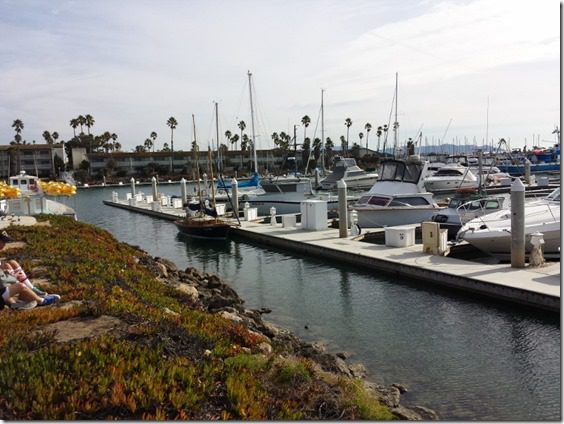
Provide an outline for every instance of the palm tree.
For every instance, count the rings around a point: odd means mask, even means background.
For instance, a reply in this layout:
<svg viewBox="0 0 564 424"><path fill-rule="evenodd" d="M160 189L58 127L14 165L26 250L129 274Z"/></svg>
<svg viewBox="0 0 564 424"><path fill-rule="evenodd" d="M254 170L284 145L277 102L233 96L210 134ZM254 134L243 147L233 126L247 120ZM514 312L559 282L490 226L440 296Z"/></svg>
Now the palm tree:
<svg viewBox="0 0 564 424"><path fill-rule="evenodd" d="M368 152L368 144L369 132L371 131L372 127L373 126L369 123L366 123L364 129L365 127L366 133L366 149Z"/></svg>
<svg viewBox="0 0 564 424"><path fill-rule="evenodd" d="M152 149L153 145L152 139L148 138L144 141L144 148L148 151L150 151Z"/></svg>
<svg viewBox="0 0 564 424"><path fill-rule="evenodd" d="M20 162L20 151L18 146L17 148L17 145L21 144L22 136L21 137L21 132L24 128L24 124L22 120L21 119L17 119L13 121L12 127L16 130L16 134L14 138L16 146L17 161L17 167L16 171L19 172Z"/></svg>
<svg viewBox="0 0 564 424"><path fill-rule="evenodd" d="M86 114L84 118L84 124L86 125L88 133L89 136L90 134L90 128L94 125L95 121L91 114Z"/></svg>
<svg viewBox="0 0 564 424"><path fill-rule="evenodd" d="M154 151L157 137L157 133L154 131L153 130L150 134L150 138L151 138L153 142L152 146L153 148L153 153Z"/></svg>
<svg viewBox="0 0 564 424"><path fill-rule="evenodd" d="M346 136L341 135L340 137L341 147L343 151L343 156L347 157L346 156L347 144L345 137Z"/></svg>
<svg viewBox="0 0 564 424"><path fill-rule="evenodd" d="M81 135L84 134L83 131L83 125L85 125L86 121L85 117L83 115L79 115L77 119L80 126L80 133Z"/></svg>
<svg viewBox="0 0 564 424"><path fill-rule="evenodd" d="M246 142L243 135L243 131L244 131L246 127L246 123L242 120L237 125L240 130L241 153L241 168L243 168L243 150L244 152L243 143L245 140L245 146L246 148L248 142L248 138L247 136Z"/></svg>
<svg viewBox="0 0 564 424"><path fill-rule="evenodd" d="M76 137L76 129L79 125L79 122L77 118L74 118L70 120L70 125L73 129L73 133L75 139Z"/></svg>
<svg viewBox="0 0 564 424"><path fill-rule="evenodd" d="M43 138L46 140L47 144L53 144L53 140L51 135L49 131L45 130L42 134Z"/></svg>
<svg viewBox="0 0 564 424"><path fill-rule="evenodd" d="M382 126L378 126L377 129L376 136L377 134L378 141L377 148L377 152L379 152L380 146L380 138L382 134L383 129Z"/></svg>
<svg viewBox="0 0 564 424"><path fill-rule="evenodd" d="M352 121L350 118L346 118L345 123L346 128L347 126L347 131L346 144L345 153L348 149L349 139L349 131L351 124L352 126ZM346 154L345 155L346 157Z"/></svg>
<svg viewBox="0 0 564 424"><path fill-rule="evenodd" d="M167 127L168 125L171 129L171 152L174 152L173 136L173 132L176 128L178 124L177 120L173 117L170 117L167 121Z"/></svg>
<svg viewBox="0 0 564 424"><path fill-rule="evenodd" d="M231 144L231 139L232 135L231 131L227 130L226 130L224 134L229 143Z"/></svg>
<svg viewBox="0 0 564 424"><path fill-rule="evenodd" d="M121 151L122 146L119 142L115 142L114 145L115 152L116 151Z"/></svg>
<svg viewBox="0 0 564 424"><path fill-rule="evenodd" d="M52 133L52 137L54 141L54 143L56 143L58 138L59 138L59 136L58 131L57 133L56 131Z"/></svg>
<svg viewBox="0 0 564 424"><path fill-rule="evenodd" d="M306 132L307 128L311 122L310 116L306 115L302 117L301 122L303 126L304 124L304 142L305 144L306 136Z"/></svg>
<svg viewBox="0 0 564 424"><path fill-rule="evenodd" d="M362 146L362 140L364 136L363 132L360 132L359 135L359 147Z"/></svg>
<svg viewBox="0 0 564 424"><path fill-rule="evenodd" d="M382 129L382 130L384 134L383 154L385 154L385 152L387 140L388 125L386 124L385 124Z"/></svg>

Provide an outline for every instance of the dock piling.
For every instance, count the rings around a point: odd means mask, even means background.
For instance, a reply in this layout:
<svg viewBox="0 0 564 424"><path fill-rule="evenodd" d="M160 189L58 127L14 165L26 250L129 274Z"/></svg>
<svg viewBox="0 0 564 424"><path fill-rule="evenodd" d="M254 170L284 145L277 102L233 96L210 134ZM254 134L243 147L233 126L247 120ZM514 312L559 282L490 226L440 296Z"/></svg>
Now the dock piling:
<svg viewBox="0 0 564 424"><path fill-rule="evenodd" d="M511 200L511 266L517 268L525 268L525 212L524 207L525 191L525 187L520 179L515 179L511 187L511 192L510 196Z"/></svg>
<svg viewBox="0 0 564 424"><path fill-rule="evenodd" d="M338 194L338 200L339 222L339 238L346 238L348 234L348 229L347 198L347 186L343 179L341 179L337 182Z"/></svg>

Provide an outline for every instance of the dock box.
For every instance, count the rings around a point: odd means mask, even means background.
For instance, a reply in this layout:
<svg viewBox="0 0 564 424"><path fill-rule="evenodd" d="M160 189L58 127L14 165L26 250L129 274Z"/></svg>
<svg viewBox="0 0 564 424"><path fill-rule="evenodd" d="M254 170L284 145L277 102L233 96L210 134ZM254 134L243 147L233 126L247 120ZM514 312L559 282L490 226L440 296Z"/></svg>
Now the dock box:
<svg viewBox="0 0 564 424"><path fill-rule="evenodd" d="M244 208L244 220L247 221L256 220L258 216L257 209L258 208L254 208L248 207L250 208Z"/></svg>
<svg viewBox="0 0 564 424"><path fill-rule="evenodd" d="M448 240L448 229L441 229L439 223L433 222L423 222L421 225L422 240L423 246L423 252L443 256L449 253Z"/></svg>
<svg viewBox="0 0 564 424"><path fill-rule="evenodd" d="M289 228L296 227L296 215L292 214L288 214L290 215L282 215L282 227L285 228Z"/></svg>
<svg viewBox="0 0 564 424"><path fill-rule="evenodd" d="M413 246L415 242L415 226L397 226L393 227L385 227L385 245L391 247L404 247Z"/></svg>
<svg viewBox="0 0 564 424"><path fill-rule="evenodd" d="M226 211L226 205L223 203L219 203L221 204L216 204L215 208L218 215L219 216L224 216Z"/></svg>
<svg viewBox="0 0 564 424"><path fill-rule="evenodd" d="M172 198L172 207L175 208L182 208L183 206L182 199L180 198Z"/></svg>
<svg viewBox="0 0 564 424"><path fill-rule="evenodd" d="M324 230L328 228L327 207L327 202L320 200L306 200L301 202L300 206L301 212L301 217L302 229L313 230Z"/></svg>
<svg viewBox="0 0 564 424"><path fill-rule="evenodd" d="M145 198L146 203L150 204L151 203L153 202L153 195L146 195Z"/></svg>
<svg viewBox="0 0 564 424"><path fill-rule="evenodd" d="M160 202L162 206L168 206L169 202L168 196L164 195L162 197L161 195Z"/></svg>

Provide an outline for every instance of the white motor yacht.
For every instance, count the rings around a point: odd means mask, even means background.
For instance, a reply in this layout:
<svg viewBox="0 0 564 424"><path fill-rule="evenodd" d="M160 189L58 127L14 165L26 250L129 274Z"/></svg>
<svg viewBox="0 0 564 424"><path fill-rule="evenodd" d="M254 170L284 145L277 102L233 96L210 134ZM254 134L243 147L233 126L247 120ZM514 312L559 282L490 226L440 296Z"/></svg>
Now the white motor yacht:
<svg viewBox="0 0 564 424"><path fill-rule="evenodd" d="M465 224L458 233L457 238L466 241L482 251L504 260L511 259L511 209L505 209L472 220ZM560 188L556 188L550 195L542 199L525 202L525 221L526 253L530 253L531 247L530 240L532 233L542 233L544 241L543 249L545 257L560 257L561 236L560 225Z"/></svg>
<svg viewBox="0 0 564 424"><path fill-rule="evenodd" d="M348 189L366 189L372 186L378 179L378 174L375 172L369 172L362 169L357 165L354 158L345 158L338 155L335 159L335 166L333 172L324 179L320 181L320 188L324 190L333 190L337 188L337 182L342 179L343 179L346 184Z"/></svg>
<svg viewBox="0 0 564 424"><path fill-rule="evenodd" d="M424 179L424 185L427 190L433 192L455 190L461 188L474 188L478 187L478 179L469 168L459 164L452 163L444 166L430 176Z"/></svg>
<svg viewBox="0 0 564 424"><path fill-rule="evenodd" d="M426 220L430 220L433 215L442 209L433 199L432 194L424 190L422 177L425 173L428 162L422 162L417 155L404 160L389 159L382 162L379 171L379 178L369 191L362 195L358 201L353 203L349 208L357 211L358 217L358 225L363 228L394 226L418 223Z"/></svg>

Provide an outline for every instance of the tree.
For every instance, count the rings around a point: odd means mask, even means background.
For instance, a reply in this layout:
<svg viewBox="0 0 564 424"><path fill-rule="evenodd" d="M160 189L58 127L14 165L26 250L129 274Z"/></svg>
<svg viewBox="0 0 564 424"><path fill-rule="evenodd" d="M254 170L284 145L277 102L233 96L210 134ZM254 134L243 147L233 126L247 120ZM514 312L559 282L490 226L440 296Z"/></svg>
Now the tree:
<svg viewBox="0 0 564 424"><path fill-rule="evenodd" d="M53 144L53 139L51 133L49 131L45 130L42 134L43 138L46 140L47 144Z"/></svg>
<svg viewBox="0 0 564 424"><path fill-rule="evenodd" d="M356 159L358 159L360 156L360 145L355 142L352 147L351 152L352 156Z"/></svg>
<svg viewBox="0 0 564 424"><path fill-rule="evenodd" d="M365 127L366 135L366 149L368 152L368 142L369 134L372 128L372 125L370 123L366 123L364 129Z"/></svg>
<svg viewBox="0 0 564 424"><path fill-rule="evenodd" d="M150 151L152 148L153 147L153 143L151 139L149 138L147 138L144 142L144 147L146 151Z"/></svg>
<svg viewBox="0 0 564 424"><path fill-rule="evenodd" d="M230 142L232 145L235 144L235 149L233 150L237 150L237 143L239 140L239 136L238 134L234 134L230 139Z"/></svg>
<svg viewBox="0 0 564 424"><path fill-rule="evenodd" d="M343 156L347 157L346 156L347 143L345 137L346 136L341 135L340 137L341 147L343 151Z"/></svg>
<svg viewBox="0 0 564 424"><path fill-rule="evenodd" d="M362 144L362 140L364 136L364 135L361 131L359 134L359 141L360 139L359 143L360 147Z"/></svg>
<svg viewBox="0 0 564 424"><path fill-rule="evenodd" d="M379 152L380 148L380 138L382 134L383 129L382 126L378 126L377 129L376 136L377 134L378 141L377 148L377 152Z"/></svg>
<svg viewBox="0 0 564 424"><path fill-rule="evenodd" d="M241 120L238 124L238 128L240 129L240 138L242 144L243 138L243 131L245 130L246 126L245 122ZM241 146L241 150L243 150L242 145Z"/></svg>
<svg viewBox="0 0 564 424"><path fill-rule="evenodd" d="M157 133L154 131L153 130L150 134L150 138L151 138L153 142L152 146L153 150L154 153L155 145L156 145Z"/></svg>
<svg viewBox="0 0 564 424"><path fill-rule="evenodd" d="M167 121L167 126L169 126L171 130L171 144L170 151L173 152L174 152L173 136L173 132L176 128L178 124L177 120L173 117L170 117Z"/></svg>
<svg viewBox="0 0 564 424"><path fill-rule="evenodd" d="M306 115L302 117L301 122L303 126L304 124L304 142L305 144L306 136L306 131L308 126L310 125L311 121L310 117L307 115Z"/></svg>
<svg viewBox="0 0 564 424"><path fill-rule="evenodd" d="M231 131L227 130L226 129L224 136L225 134L225 136L228 141L230 145L231 143L231 139L232 135Z"/></svg>
<svg viewBox="0 0 564 424"><path fill-rule="evenodd" d="M70 125L73 129L73 134L76 139L76 128L79 126L79 122L77 118L74 118L70 120Z"/></svg>
<svg viewBox="0 0 564 424"><path fill-rule="evenodd" d="M389 125L385 124L382 129L382 130L384 134L383 154L385 154L387 139L388 126Z"/></svg>
<svg viewBox="0 0 564 424"><path fill-rule="evenodd" d="M352 126L352 121L350 118L346 118L345 123L346 128L347 126L347 132L345 150L345 157L347 156L346 151L347 153L349 142L349 131L351 124Z"/></svg>
<svg viewBox="0 0 564 424"><path fill-rule="evenodd" d="M84 116L84 124L86 125L87 129L88 135L90 135L90 129L94 124L95 121L92 115L88 114Z"/></svg>
<svg viewBox="0 0 564 424"><path fill-rule="evenodd" d="M14 139L16 145L17 167L18 169L15 171L19 172L20 158L20 151L18 145L22 143L21 142L22 138L21 133L24 127L24 122L20 119L15 119L12 125L16 132Z"/></svg>
<svg viewBox="0 0 564 424"><path fill-rule="evenodd" d="M58 138L59 138L59 136L58 131L57 133L56 131L52 133L52 137L54 141L54 143L56 143Z"/></svg>
<svg viewBox="0 0 564 424"><path fill-rule="evenodd" d="M77 119L80 126L80 133L81 135L84 134L83 131L83 125L85 125L86 121L85 117L83 115L79 115Z"/></svg>
<svg viewBox="0 0 564 424"><path fill-rule="evenodd" d="M327 137L325 143L325 153L326 151L325 160L329 161L327 160L332 157L333 154L334 144L331 138L329 137ZM327 161L326 164L327 166Z"/></svg>

